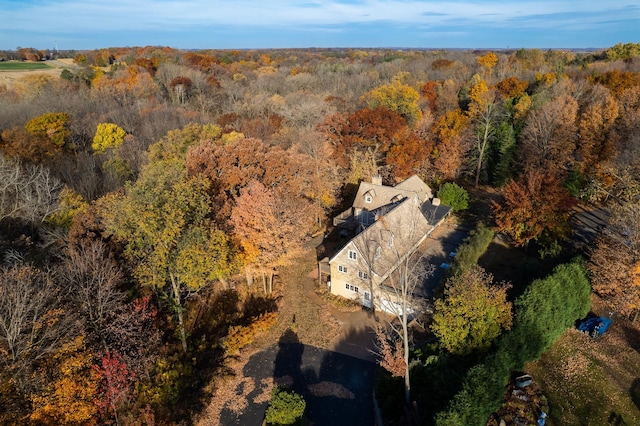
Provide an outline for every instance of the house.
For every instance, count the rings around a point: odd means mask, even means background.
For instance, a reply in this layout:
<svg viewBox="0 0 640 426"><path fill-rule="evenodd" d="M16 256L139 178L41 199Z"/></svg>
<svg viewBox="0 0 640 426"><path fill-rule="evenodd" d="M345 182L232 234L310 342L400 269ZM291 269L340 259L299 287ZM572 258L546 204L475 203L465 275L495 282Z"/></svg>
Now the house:
<svg viewBox="0 0 640 426"><path fill-rule="evenodd" d="M428 186L417 176L413 176L394 186L383 185L379 177L360 184L352 206L334 219L334 226L341 229L340 236L351 237L337 252L321 261L319 266L320 274L329 275L328 282L331 293L344 297L357 300L365 307L380 309L386 311L397 312L397 296L392 289L394 285L390 281L401 264L409 258L436 227L440 225L450 212L450 207L441 205Z"/></svg>

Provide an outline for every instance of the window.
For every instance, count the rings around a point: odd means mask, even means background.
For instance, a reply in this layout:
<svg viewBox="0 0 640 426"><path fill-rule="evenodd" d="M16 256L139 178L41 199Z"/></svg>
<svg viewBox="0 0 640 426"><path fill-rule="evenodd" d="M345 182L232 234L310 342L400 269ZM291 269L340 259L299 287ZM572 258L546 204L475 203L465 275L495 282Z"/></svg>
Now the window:
<svg viewBox="0 0 640 426"><path fill-rule="evenodd" d="M381 252L381 248L382 247L378 246L375 251L374 259L376 259L380 258Z"/></svg>
<svg viewBox="0 0 640 426"><path fill-rule="evenodd" d="M370 203L372 202L372 198L371 195L367 194L366 196L365 194L365 201L366 203Z"/></svg>
<svg viewBox="0 0 640 426"><path fill-rule="evenodd" d="M367 272L359 271L358 274L359 278L364 280L368 278L368 274Z"/></svg>
<svg viewBox="0 0 640 426"><path fill-rule="evenodd" d="M394 243L394 236L392 233L389 239L389 247L393 247Z"/></svg>
<svg viewBox="0 0 640 426"><path fill-rule="evenodd" d="M359 288L356 286L354 286L354 292L358 293L359 292Z"/></svg>
<svg viewBox="0 0 640 426"><path fill-rule="evenodd" d="M345 287L348 291L350 288L350 284L346 283L345 286Z"/></svg>
<svg viewBox="0 0 640 426"><path fill-rule="evenodd" d="M348 254L349 259L353 260L357 260L357 253L354 251L349 249Z"/></svg>
<svg viewBox="0 0 640 426"><path fill-rule="evenodd" d="M366 291L364 293L364 299L368 301L372 300L371 299L371 295L370 292Z"/></svg>
<svg viewBox="0 0 640 426"><path fill-rule="evenodd" d="M345 286L346 289L354 292L357 293L359 292L359 288L357 286L353 286L353 285L347 283Z"/></svg>
<svg viewBox="0 0 640 426"><path fill-rule="evenodd" d="M347 273L347 267L342 265L339 265L338 268L339 271L343 273Z"/></svg>

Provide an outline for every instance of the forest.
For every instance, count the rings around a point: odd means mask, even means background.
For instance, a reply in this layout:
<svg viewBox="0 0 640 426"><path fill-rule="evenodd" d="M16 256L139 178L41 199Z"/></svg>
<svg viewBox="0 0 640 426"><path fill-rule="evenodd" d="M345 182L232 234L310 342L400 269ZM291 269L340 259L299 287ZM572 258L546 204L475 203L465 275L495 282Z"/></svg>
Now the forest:
<svg viewBox="0 0 640 426"><path fill-rule="evenodd" d="M394 380L393 355L381 356L381 373L397 395L382 406L383 416L396 424L485 424L500 405L509 375L542 355L564 331L589 312L593 297L637 329L640 289L640 44L630 43L592 52L528 49L498 51L354 49L213 50L188 51L156 46L49 52L29 48L0 52L2 61L65 61L58 76L30 71L15 79L0 79L0 408L0 424L195 424L202 421L205 408L224 386L232 357L283 321L283 271L294 267L316 236L326 233L333 217L351 203L358 183L379 175L390 186L416 174L442 195L454 188L450 204L462 192L469 198L455 219L477 229L447 281L434 305L432 332L441 343L411 350L414 399L425 406L421 418L403 415L403 391ZM499 283L477 263L493 237L499 233L520 256L545 262L547 276L507 277L511 284ZM594 238L576 243L571 221L579 206L606 212L607 221ZM491 324L475 317L465 287L489 299ZM452 328L461 321L478 326L479 332ZM455 372L454 384L444 384L447 370ZM386 349L403 351L393 341Z"/></svg>

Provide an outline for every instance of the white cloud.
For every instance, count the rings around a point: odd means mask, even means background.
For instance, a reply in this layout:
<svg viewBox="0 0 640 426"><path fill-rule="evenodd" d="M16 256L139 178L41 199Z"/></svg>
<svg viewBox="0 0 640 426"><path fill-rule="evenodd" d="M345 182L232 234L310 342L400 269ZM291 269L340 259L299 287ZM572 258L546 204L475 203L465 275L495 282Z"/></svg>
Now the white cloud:
<svg viewBox="0 0 640 426"><path fill-rule="evenodd" d="M0 49L12 48L18 45L42 48L54 40L74 48L91 48L118 45L164 44L179 47L208 47L373 46L422 46L473 47L506 45L592 47L611 45L621 41L638 41L640 34L636 26L640 19L640 6L617 0L599 1L549 0L337 0L109 0L0 0Z"/></svg>
<svg viewBox="0 0 640 426"><path fill-rule="evenodd" d="M255 1L159 0L50 0L28 3L4 11L0 3L3 30L39 31L55 29L59 31L79 31L114 30L119 31L142 30L183 30L190 27L235 26L250 27L288 26L293 27L343 25L384 21L401 24L440 26L451 24L488 25L499 27L518 21L518 25L546 27L580 20L584 13L596 14L604 19L640 19L638 8L620 11L626 4L614 1L603 2L599 1L463 1L367 0L353 2L317 0L304 3L290 0ZM588 22L594 22L592 14Z"/></svg>

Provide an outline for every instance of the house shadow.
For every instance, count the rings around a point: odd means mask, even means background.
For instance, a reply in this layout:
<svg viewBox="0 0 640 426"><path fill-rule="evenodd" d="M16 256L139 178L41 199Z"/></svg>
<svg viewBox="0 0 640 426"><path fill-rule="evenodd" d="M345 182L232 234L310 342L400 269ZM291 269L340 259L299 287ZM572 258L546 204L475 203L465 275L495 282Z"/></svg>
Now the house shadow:
<svg viewBox="0 0 640 426"><path fill-rule="evenodd" d="M374 364L357 358L308 345L302 344L294 330L288 329L282 335L277 344L252 356L245 366L242 373L244 378L236 390L237 399L246 402L241 404L228 404L222 411L220 421L221 425L231 425L262 426L264 418L273 386L283 386L301 395L306 403L305 417L310 424L338 426L360 424L374 424L373 403L373 388Z"/></svg>
<svg viewBox="0 0 640 426"><path fill-rule="evenodd" d="M640 378L636 378L632 383L630 390L630 395L633 402L640 411Z"/></svg>

